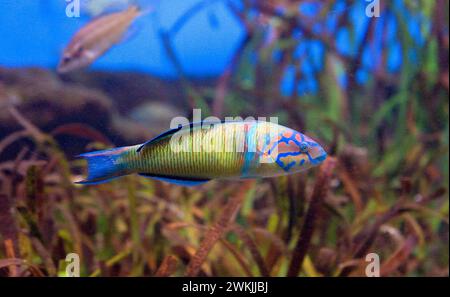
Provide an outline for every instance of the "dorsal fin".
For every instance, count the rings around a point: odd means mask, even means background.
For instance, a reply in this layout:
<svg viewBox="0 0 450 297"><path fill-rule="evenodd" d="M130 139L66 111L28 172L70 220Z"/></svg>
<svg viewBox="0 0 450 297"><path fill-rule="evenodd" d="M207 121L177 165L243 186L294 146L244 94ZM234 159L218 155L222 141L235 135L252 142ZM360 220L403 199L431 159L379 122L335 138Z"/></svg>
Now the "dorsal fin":
<svg viewBox="0 0 450 297"><path fill-rule="evenodd" d="M188 124L190 125L181 125L181 124L176 128L171 129L147 141L140 146L137 150L138 153L146 146L167 136L174 134L179 131L181 130L189 127L191 129L198 127L200 127L204 124L208 124L209 123L210 125L219 124L219 123L219 122L214 122L202 121L200 122L192 122ZM220 123L223 123L225 122L223 119ZM231 121L226 121L228 122L230 122Z"/></svg>
<svg viewBox="0 0 450 297"><path fill-rule="evenodd" d="M146 146L169 135L174 134L184 128L185 126L180 125L176 128L174 128L167 131L147 141L140 146L137 150L138 153Z"/></svg>

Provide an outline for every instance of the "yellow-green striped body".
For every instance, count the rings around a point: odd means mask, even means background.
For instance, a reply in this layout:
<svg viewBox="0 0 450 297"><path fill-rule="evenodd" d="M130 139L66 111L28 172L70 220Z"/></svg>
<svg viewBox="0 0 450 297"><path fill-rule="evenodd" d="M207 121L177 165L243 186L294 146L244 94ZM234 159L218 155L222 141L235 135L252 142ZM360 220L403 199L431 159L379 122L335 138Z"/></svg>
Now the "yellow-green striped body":
<svg viewBox="0 0 450 297"><path fill-rule="evenodd" d="M156 175L209 179L216 178L221 178L240 177L242 166L244 162L245 148L238 150L229 145L235 143L244 143L245 139L245 134L241 124L220 124L210 128L195 127L190 131L180 131L179 140L176 144L174 140L174 135L169 135L145 147L139 152L137 152L138 145L135 150L131 150L124 157L130 169L135 172L145 173Z"/></svg>

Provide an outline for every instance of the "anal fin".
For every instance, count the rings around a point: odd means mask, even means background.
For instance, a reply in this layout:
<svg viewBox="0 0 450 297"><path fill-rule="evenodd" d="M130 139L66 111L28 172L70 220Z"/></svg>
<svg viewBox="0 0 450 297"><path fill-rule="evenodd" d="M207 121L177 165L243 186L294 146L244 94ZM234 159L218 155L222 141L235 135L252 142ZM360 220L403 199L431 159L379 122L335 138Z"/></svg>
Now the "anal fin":
<svg viewBox="0 0 450 297"><path fill-rule="evenodd" d="M211 180L209 179L201 179L191 178L177 177L167 176L155 175L143 173L139 173L140 176L142 176L153 179L162 181L173 184L184 186L197 186L205 183Z"/></svg>

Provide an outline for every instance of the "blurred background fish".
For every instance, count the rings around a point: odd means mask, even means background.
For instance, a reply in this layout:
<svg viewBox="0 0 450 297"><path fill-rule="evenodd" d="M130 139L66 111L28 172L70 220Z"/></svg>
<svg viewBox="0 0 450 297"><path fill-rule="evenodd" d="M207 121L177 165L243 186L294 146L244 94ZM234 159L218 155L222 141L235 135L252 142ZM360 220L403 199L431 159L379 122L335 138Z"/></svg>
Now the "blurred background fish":
<svg viewBox="0 0 450 297"><path fill-rule="evenodd" d="M123 10L132 5L139 5L138 1L134 0L81 0L81 10L87 14L91 16L98 16L107 12L111 12L113 10Z"/></svg>
<svg viewBox="0 0 450 297"><path fill-rule="evenodd" d="M94 61L102 55L113 46L124 40L125 37L135 19L149 11L143 12L136 6L132 5L125 10L118 12L108 14L94 19L78 31L74 36L64 51L58 66L58 73L64 73L89 66Z"/></svg>

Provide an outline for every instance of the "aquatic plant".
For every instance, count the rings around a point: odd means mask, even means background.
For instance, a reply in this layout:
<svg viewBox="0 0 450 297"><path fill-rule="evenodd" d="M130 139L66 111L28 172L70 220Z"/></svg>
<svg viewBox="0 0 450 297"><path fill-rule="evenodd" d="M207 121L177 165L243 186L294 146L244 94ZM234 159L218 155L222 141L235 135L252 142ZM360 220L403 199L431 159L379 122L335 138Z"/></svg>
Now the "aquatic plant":
<svg viewBox="0 0 450 297"><path fill-rule="evenodd" d="M283 1L224 1L245 29L245 35L226 69L213 86L194 83L185 72L172 47L173 37L179 29L160 31L163 46L179 72L183 93L181 99L185 109L199 107L208 115L276 115L288 126L310 133L323 141L332 157L316 170L285 177L244 182L214 181L196 188L184 188L133 176L93 187L73 184L85 173L85 164L68 153L69 147L58 140L63 135L88 140L87 149L110 148L112 140L104 129L83 123L65 123L54 128L34 122L32 112L12 107L1 112L20 127L0 139L0 275L52 276L65 275L66 255L73 252L80 255L82 276L261 276L365 276L366 255L375 251L381 258L381 276L448 275L449 172L448 167L449 142L448 103L448 18L446 1L424 1L414 6L399 1L383 2L381 19L366 19L361 39L349 38L350 51L344 52L336 41L339 34L356 35L356 25L349 20L353 5L339 11L331 1L319 6L319 13L309 17L289 6L278 9ZM3 100L21 92L0 77L0 95ZM208 4L203 1L180 18L177 27L186 23ZM393 71L387 66L394 47L400 50L400 62ZM409 19L419 19L420 37L413 36L408 24ZM312 54L315 45L319 53L318 66L305 73L305 65L318 58ZM378 60L370 64L365 57L374 47ZM272 39L263 38L269 26L276 33ZM325 24L332 14L337 21L330 29ZM391 22L397 23L393 34ZM51 94L41 89L39 94Z"/></svg>

